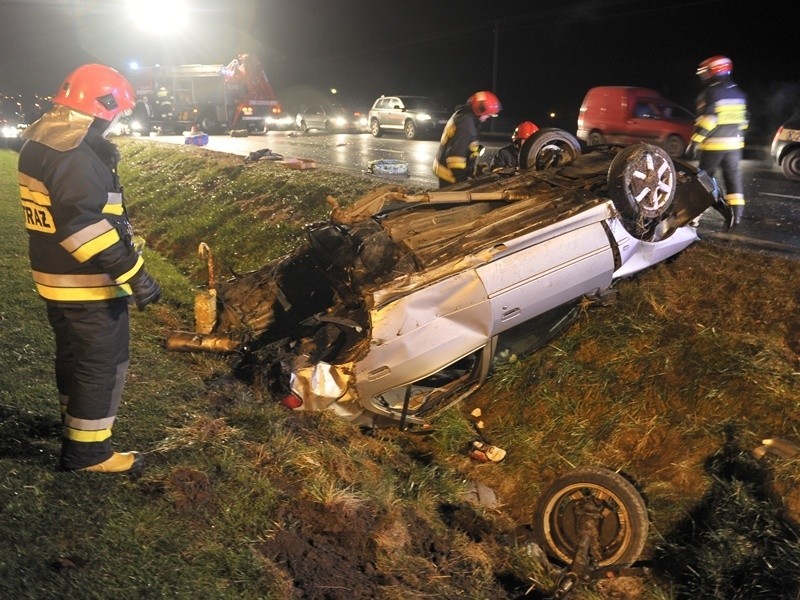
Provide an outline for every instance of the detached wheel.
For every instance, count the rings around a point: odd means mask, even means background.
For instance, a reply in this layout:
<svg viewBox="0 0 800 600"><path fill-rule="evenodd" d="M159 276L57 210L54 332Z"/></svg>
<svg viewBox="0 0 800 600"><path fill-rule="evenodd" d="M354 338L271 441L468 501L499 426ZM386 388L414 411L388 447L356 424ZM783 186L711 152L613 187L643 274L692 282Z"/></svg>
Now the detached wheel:
<svg viewBox="0 0 800 600"><path fill-rule="evenodd" d="M608 183L610 195L617 208L624 218L639 223L659 217L667 211L673 200L677 183L674 164L666 151L659 147L643 143L638 143L623 149L615 156L610 165L608 173Z"/></svg>
<svg viewBox="0 0 800 600"><path fill-rule="evenodd" d="M373 136L377 138L382 136L383 132L381 128L377 119L372 119L370 123L370 131Z"/></svg>
<svg viewBox="0 0 800 600"><path fill-rule="evenodd" d="M519 160L521 169L533 169L539 171L544 169L568 164L581 154L579 141L567 131L557 128L543 128L531 135L523 144L520 150Z"/></svg>
<svg viewBox="0 0 800 600"><path fill-rule="evenodd" d="M417 137L417 130L416 126L414 122L410 120L405 122L404 131L406 139L412 140Z"/></svg>
<svg viewBox="0 0 800 600"><path fill-rule="evenodd" d="M574 470L557 479L544 490L535 508L533 527L538 542L550 556L566 566L573 562L582 539L586 537L590 540L589 555L599 567L620 566L629 566L639 558L646 544L649 526L645 502L632 484L618 473L599 467L587 467Z"/></svg>
<svg viewBox="0 0 800 600"><path fill-rule="evenodd" d="M785 177L793 181L800 181L800 148L796 148L785 155L782 162L782 170Z"/></svg>

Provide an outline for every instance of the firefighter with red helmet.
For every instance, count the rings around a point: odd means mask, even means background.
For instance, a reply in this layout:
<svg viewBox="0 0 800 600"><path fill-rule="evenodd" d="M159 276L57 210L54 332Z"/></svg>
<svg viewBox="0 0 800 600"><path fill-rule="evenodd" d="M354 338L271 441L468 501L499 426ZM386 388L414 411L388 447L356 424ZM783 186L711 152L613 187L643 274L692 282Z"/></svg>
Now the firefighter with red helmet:
<svg viewBox="0 0 800 600"><path fill-rule="evenodd" d="M519 156L521 148L526 139L539 129L537 125L530 121L524 121L517 126L511 136L511 143L499 149L489 164L489 170L492 171L504 168L517 168L519 164Z"/></svg>
<svg viewBox="0 0 800 600"><path fill-rule="evenodd" d="M502 108L498 97L490 91L479 91L469 97L466 103L457 107L445 126L432 167L433 173L439 178L439 188L458 182L466 181L474 172L475 164L480 153L480 146L478 140L478 124L497 116Z"/></svg>
<svg viewBox="0 0 800 600"><path fill-rule="evenodd" d="M744 143L744 133L748 126L746 96L731 79L732 61L724 56L714 56L701 62L696 71L705 87L697 99L695 129L686 153L690 159L699 158L699 167L713 177L716 171L721 168L724 185L724 199L732 209L734 226L740 222L744 212L745 200L740 165Z"/></svg>
<svg viewBox="0 0 800 600"><path fill-rule="evenodd" d="M68 75L53 99L53 108L25 130L18 161L18 181L26 229L29 235L29 258L37 293L45 300L47 317L56 337L55 373L63 424L60 465L67 470L116 473L129 471L142 463L140 452L114 452L111 443L112 429L120 403L129 359L129 299L140 309L159 300L162 290L146 270L141 254L135 249L117 170L119 154L116 146L105 138L119 119L135 106L135 93L129 82L117 71L101 64L86 64Z"/></svg>

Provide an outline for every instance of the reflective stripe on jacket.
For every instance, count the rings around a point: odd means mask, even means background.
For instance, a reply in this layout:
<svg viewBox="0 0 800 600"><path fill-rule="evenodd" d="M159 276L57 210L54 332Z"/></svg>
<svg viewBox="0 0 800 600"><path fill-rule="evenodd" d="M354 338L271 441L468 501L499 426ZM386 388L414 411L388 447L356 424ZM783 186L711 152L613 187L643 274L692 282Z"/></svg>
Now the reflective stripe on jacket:
<svg viewBox="0 0 800 600"><path fill-rule="evenodd" d="M127 282L143 267L143 260L133 247L130 226L126 218L122 195L114 173L96 152L95 148L106 150L114 145L90 130L86 138L69 151L59 151L47 145L46 132L26 142L20 152L18 182L25 224L29 235L29 252L34 281L39 295L50 302L98 302L131 295L131 289Z"/></svg>
<svg viewBox="0 0 800 600"><path fill-rule="evenodd" d="M723 151L740 149L744 147L744 132L748 126L746 97L736 84L726 78L721 78L716 80L701 93L697 100L697 116L692 141L698 144L699 149L703 151Z"/></svg>
<svg viewBox="0 0 800 600"><path fill-rule="evenodd" d="M432 167L433 173L439 178L450 183L466 181L473 170L475 162L479 155L479 150L477 126L478 120L468 105L463 105L456 110L445 126Z"/></svg>

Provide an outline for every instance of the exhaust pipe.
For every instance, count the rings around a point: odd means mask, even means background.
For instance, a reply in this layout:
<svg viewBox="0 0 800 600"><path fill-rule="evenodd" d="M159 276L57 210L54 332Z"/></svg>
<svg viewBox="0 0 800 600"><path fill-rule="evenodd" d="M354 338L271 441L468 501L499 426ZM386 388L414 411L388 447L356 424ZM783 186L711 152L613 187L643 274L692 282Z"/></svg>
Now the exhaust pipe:
<svg viewBox="0 0 800 600"><path fill-rule="evenodd" d="M224 335L206 334L194 332L173 332L166 338L166 349L172 351L178 351L193 352L198 351L225 354L236 351L240 345L240 341Z"/></svg>

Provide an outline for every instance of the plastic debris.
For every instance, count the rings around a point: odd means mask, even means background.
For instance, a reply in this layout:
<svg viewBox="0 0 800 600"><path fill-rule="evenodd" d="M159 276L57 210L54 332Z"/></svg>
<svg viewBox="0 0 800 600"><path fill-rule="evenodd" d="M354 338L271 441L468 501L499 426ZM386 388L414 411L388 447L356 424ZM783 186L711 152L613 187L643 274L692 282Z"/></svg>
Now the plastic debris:
<svg viewBox="0 0 800 600"><path fill-rule="evenodd" d="M470 452L470 457L479 462L487 462L500 463L506 456L506 451L503 449L483 442L479 440L472 441L472 449Z"/></svg>

